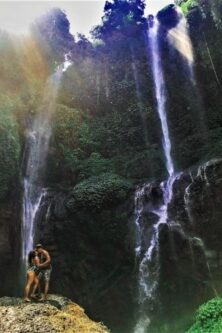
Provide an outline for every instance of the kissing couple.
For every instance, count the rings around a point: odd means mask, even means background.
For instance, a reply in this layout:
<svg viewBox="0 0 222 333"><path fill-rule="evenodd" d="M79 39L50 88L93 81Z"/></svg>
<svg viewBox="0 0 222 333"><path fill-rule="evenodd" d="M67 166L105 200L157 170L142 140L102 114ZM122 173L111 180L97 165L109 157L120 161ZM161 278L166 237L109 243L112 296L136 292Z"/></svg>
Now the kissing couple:
<svg viewBox="0 0 222 333"><path fill-rule="evenodd" d="M48 293L49 287L50 278L52 269L51 262L51 258L47 250L45 250L42 244L37 244L34 250L29 252L28 257L28 262L26 280L24 295L24 302L31 302L31 298L36 299L40 301L46 301ZM41 292L41 288L40 287L42 280L44 284L44 292L42 296ZM38 296L36 293L38 288Z"/></svg>

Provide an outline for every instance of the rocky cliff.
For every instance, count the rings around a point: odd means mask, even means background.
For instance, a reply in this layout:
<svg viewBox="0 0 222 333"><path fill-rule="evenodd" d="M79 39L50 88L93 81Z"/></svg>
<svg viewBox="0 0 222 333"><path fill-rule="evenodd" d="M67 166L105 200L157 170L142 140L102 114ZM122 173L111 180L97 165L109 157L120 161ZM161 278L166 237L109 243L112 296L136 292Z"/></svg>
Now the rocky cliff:
<svg viewBox="0 0 222 333"><path fill-rule="evenodd" d="M51 254L53 259L53 271L51 285L51 290L76 300L80 303L95 320L103 320L108 327L122 332L129 331L129 325L132 319L134 303L133 291L134 257L132 235L133 200L129 200L120 204L111 203L98 209L80 209L76 211L70 207L71 197L70 192L60 192L49 189L42 203L37 220L36 241L44 244Z"/></svg>
<svg viewBox="0 0 222 333"><path fill-rule="evenodd" d="M21 300L23 299L6 297L0 298L0 314L1 318L0 323L0 332L11 333L23 333L21 332L30 333L35 332L44 333L48 332L53 333L82 333L86 332L95 333L107 333L110 331L102 324L96 323L89 319L82 308L76 304L63 297L52 295L50 295L47 303L25 303Z"/></svg>
<svg viewBox="0 0 222 333"><path fill-rule="evenodd" d="M84 208L74 210L71 192L57 191L49 189L39 212L36 234L36 241L41 241L49 250L53 258L52 291L57 292L63 291L64 295L78 300L89 312L95 319L101 319L116 332L120 329L122 333L129 331L133 323L137 301L136 281L137 277L137 264L135 260L134 248L135 244L134 211L133 196L119 205L111 203L97 210ZM173 197L168 209L168 223L161 226L160 237L160 267L158 301L152 309L161 313L162 318L171 316L172 320L180 313L184 313L184 307L190 314L196 306L216 293L217 283L220 279L220 273L222 247L220 243L222 213L221 209L222 189L221 177L222 173L222 160L212 160L200 167L196 167L178 174L173 185ZM144 252L145 246L150 237L151 227L156 222L155 215L150 212L150 208L161 204L162 196L160 182L147 183L147 189L144 193L142 219Z"/></svg>
<svg viewBox="0 0 222 333"><path fill-rule="evenodd" d="M0 270L1 280L0 291L0 295L6 294L11 296L17 292L18 292L18 275L20 256L20 246L21 238L17 236L21 233L20 228L21 223L20 214L20 206L17 200L11 200L8 202L1 202L0 207Z"/></svg>
<svg viewBox="0 0 222 333"><path fill-rule="evenodd" d="M128 200L118 204L114 202L108 202L98 209L84 207L75 209L71 190L58 190L49 188L42 201L37 217L36 234L36 241L42 242L52 255L53 265L53 271L51 283L51 291L76 300L80 305L84 307L92 318L98 321L102 320L114 332L130 332L137 315L137 276L138 268L134 253L135 243L135 231L134 196L129 194ZM151 306L147 304L152 315L161 314L161 319L174 323L179 315L190 317L197 305L221 292L222 246L220 240L222 236L221 222L222 218L222 159L210 161L199 167L194 167L178 174L173 185L173 196L168 208L168 223L160 226L159 251L160 255L159 270L159 285L156 298L157 302ZM12 275L18 280L19 274L15 264L19 245L15 240L19 230L19 221L16 217L17 207L13 208L2 206L1 215L1 257L2 294L15 295L13 288L16 284ZM145 246L150 239L151 227L156 221L155 215L150 212L151 208L161 205L163 195L159 181L147 183L143 199L142 224L143 234L142 245L145 252ZM16 221L17 230L10 227L12 222ZM178 327L171 328L172 332L181 332Z"/></svg>
<svg viewBox="0 0 222 333"><path fill-rule="evenodd" d="M221 180L222 172L222 159L215 159L205 163L199 167L194 167L183 172L179 172L175 178L172 189L172 199L168 206L168 222L160 225L158 254L159 258L158 271L159 282L154 304L147 304L147 309L155 318L157 313L162 322L168 322L168 327L170 326L166 332L183 332L186 327L186 322L196 307L197 306L211 297L216 296L221 293L221 275L222 261L221 259L222 247L220 240L222 236L221 222L222 216L221 206L222 198L222 184ZM154 183L146 184L142 200L142 227L143 231L142 248L142 254L146 249L146 245L152 231L152 226L155 222L155 214L152 212L159 208L163 199L163 192L161 192L161 183ZM179 324L178 316L181 316L182 320Z"/></svg>

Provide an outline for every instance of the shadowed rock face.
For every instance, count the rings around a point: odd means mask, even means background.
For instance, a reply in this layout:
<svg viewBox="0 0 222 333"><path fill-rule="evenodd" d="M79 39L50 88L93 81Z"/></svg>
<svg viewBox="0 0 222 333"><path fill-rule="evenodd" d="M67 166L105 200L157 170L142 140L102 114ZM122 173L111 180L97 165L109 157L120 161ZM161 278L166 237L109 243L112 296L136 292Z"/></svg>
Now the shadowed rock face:
<svg viewBox="0 0 222 333"><path fill-rule="evenodd" d="M135 266L133 226L134 214L133 197L123 204L102 208L98 211L84 210L78 210L73 213L66 207L70 194L49 190L39 211L36 232L36 241L42 242L53 256L53 269L51 285L51 290L76 300L86 308L88 313L97 320L102 320L115 332L128 332L132 329L133 315L136 304L136 277L137 271ZM197 305L214 295L212 277L215 282L218 278L218 273L221 269L222 261L221 257L222 247L220 240L222 236L221 222L222 216L221 204L222 200L222 160L214 160L198 168L186 171L180 174L173 185L173 197L168 207L168 224L160 225L160 268L158 297L162 306L157 308L161 312L161 318L171 318L172 322L187 309L190 315ZM147 185L144 192L142 221L143 225L142 253L150 239L151 226L157 222L156 216L149 211L156 208L162 203L163 195L159 181ZM177 327L174 332L180 332Z"/></svg>
<svg viewBox="0 0 222 333"><path fill-rule="evenodd" d="M222 257L221 253L222 249L221 239L222 235L221 223L222 217L221 203L222 199L222 160L213 160L201 166L180 173L176 178L172 189L173 193L171 201L168 206L168 221L159 225L159 244L156 252L159 252L158 277L158 287L154 299L147 300L147 312L152 318L150 332L162 332L162 328L158 327L160 320L165 328L164 332L176 333L185 331L186 321L178 323L178 317L191 317L197 306L216 294L216 290L221 291L220 283L221 279ZM161 185L156 182L143 186L142 209L140 224L142 232L141 251L143 256L151 238L152 225L156 223L155 218L151 219L150 211L161 204ZM155 256L153 261L155 265Z"/></svg>
<svg viewBox="0 0 222 333"><path fill-rule="evenodd" d="M0 296L6 295L12 295L18 292L19 287L18 284L18 274L20 255L20 237L17 236L20 235L20 212L18 204L15 202L7 203L1 203L0 208L0 274L1 278L0 291Z"/></svg>
<svg viewBox="0 0 222 333"><path fill-rule="evenodd" d="M179 22L182 17L182 15L181 13L174 4L171 4L165 7L157 13L157 18L160 23L168 29L174 28Z"/></svg>
<svg viewBox="0 0 222 333"><path fill-rule="evenodd" d="M168 224L163 227L160 234L160 257L161 262L159 292L163 311L162 318L167 317L176 320L176 316L180 313L185 316L186 311L192 313L198 304L203 302L221 292L222 246L221 242L222 234L221 222L222 218L222 160L212 160L197 168L182 173L175 182L173 188L173 197L168 209Z"/></svg>
<svg viewBox="0 0 222 333"><path fill-rule="evenodd" d="M123 204L107 206L96 211L84 209L71 212L68 208L69 192L49 190L42 203L38 213L36 231L36 241L42 242L52 255L53 269L51 284L51 291L65 295L81 304L92 318L98 321L102 321L115 332L127 333L132 331L134 320L134 312L137 306L136 293L136 286L137 270L135 265L134 242L134 205L132 196ZM222 160L213 160L198 168L183 172L176 180L173 186L173 198L168 207L168 224L160 226L160 269L158 298L162 306L158 307L158 311L162 311L161 318L172 319L184 313L185 306L192 312L195 307L214 294L213 289L213 284L221 290L220 286L222 266L222 223ZM2 295L11 295L16 294L14 287L17 287L19 275L18 270L19 244L16 240L20 232L19 211L16 206L2 204L0 208L0 271L2 279L0 289ZM158 181L147 185L144 194L144 209L142 219L143 227L142 248L150 241L151 226L157 222L155 215L150 213L150 209L158 207L162 203L163 194ZM180 329L174 329L170 333L178 333Z"/></svg>
<svg viewBox="0 0 222 333"><path fill-rule="evenodd" d="M38 221L36 229L36 242L42 242L51 254L53 261L53 269L51 283L51 292L60 293L75 300L84 307L89 315L94 319L101 320L114 331L118 329L122 332L129 332L128 326L132 320L133 310L135 300L133 296L134 278L134 265L135 261L131 228L131 221L133 214L133 200L129 199L129 201L119 205L114 205L95 211L88 209L79 209L73 213L67 207L67 203L69 199L69 193L63 193L49 190L42 203L37 217Z"/></svg>
<svg viewBox="0 0 222 333"><path fill-rule="evenodd" d="M180 223L185 231L202 239L207 249L220 252L222 249L221 241L220 240L222 236L222 226L221 222L222 216L222 159L216 159L208 162L196 169L193 169L188 172L184 172L180 178L175 182L173 199L169 207L169 215L171 219Z"/></svg>
<svg viewBox="0 0 222 333"><path fill-rule="evenodd" d="M0 331L7 333L31 333L35 332L44 333L80 333L78 332L85 333L89 332L100 333L108 333L109 331L106 327L99 323L95 323L88 318L81 307L65 298L60 296L50 295L47 303L24 303L20 298L12 298L6 297L0 298L0 314L1 318L0 323Z"/></svg>

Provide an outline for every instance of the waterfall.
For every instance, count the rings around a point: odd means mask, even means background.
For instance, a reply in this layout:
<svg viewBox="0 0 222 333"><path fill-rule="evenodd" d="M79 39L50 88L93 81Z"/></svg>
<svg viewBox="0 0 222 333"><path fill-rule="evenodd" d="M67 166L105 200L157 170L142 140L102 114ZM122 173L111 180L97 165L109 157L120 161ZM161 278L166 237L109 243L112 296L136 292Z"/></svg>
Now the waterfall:
<svg viewBox="0 0 222 333"><path fill-rule="evenodd" d="M173 28L168 31L168 39L171 44L186 60L188 64L190 71L191 77L194 81L193 66L194 59L192 43L188 32L187 26L187 22L180 8L178 7L177 6L177 11L179 11L181 15L181 18L178 24Z"/></svg>
<svg viewBox="0 0 222 333"><path fill-rule="evenodd" d="M159 205L151 205L148 210L154 216L156 216L156 223L154 223L150 229L150 235L148 244L142 244L143 229L144 227L142 217L147 208L144 203L144 197L146 196L146 192L152 184L146 184L139 188L137 190L135 194L135 218L136 240L135 254L139 261L138 280L138 287L139 295L138 299L139 307L139 318L134 329L134 333L146 333L151 321L146 314L147 312L146 305L147 301L151 305L156 302L156 295L158 284L160 267L159 266L159 234L161 225L162 225L168 222L168 217L167 210L173 194L172 190L174 182L180 177L180 173L176 173L168 177L167 181L161 183L160 186L163 196L162 201Z"/></svg>
<svg viewBox="0 0 222 333"><path fill-rule="evenodd" d="M135 198L135 218L136 236L137 234L135 253L139 260L138 284L139 294L139 308L140 313L139 318L134 329L134 333L146 333L151 321L146 314L145 304L147 301L151 302L155 302L155 298L158 285L159 271L159 239L160 225L168 223L168 217L167 213L168 205L172 198L172 192L174 181L178 178L180 174L176 174L174 168L173 160L171 156L171 144L167 120L166 109L166 93L164 77L162 69L158 41L158 24L154 21L149 29L148 37L151 53L152 68L154 81L158 115L161 123L162 133L162 141L165 158L165 162L168 175L167 181L161 183L160 186L163 198L161 203L156 207L155 205L150 207L149 212L156 216L156 223L154 223L151 229L151 236L148 245L144 254L141 253L142 245L142 237L143 227L141 221L144 208L143 201L146 188L150 186L146 184L136 191Z"/></svg>
<svg viewBox="0 0 222 333"><path fill-rule="evenodd" d="M212 274L209 262L207 255L207 250L204 243L202 239L197 237L194 237L193 240L195 240L196 244L197 242L199 246L202 251L203 256L204 256L207 269L209 276L210 282L210 286L212 290L215 297L218 297L218 293L216 287L215 287Z"/></svg>
<svg viewBox="0 0 222 333"><path fill-rule="evenodd" d="M64 64L57 69L57 71L47 80L45 91L41 105L32 123L27 135L26 142L26 166L24 174L23 183L24 192L23 196L22 219L23 223L22 228L22 258L24 262L28 254L33 248L35 221L36 215L42 200L47 193L43 186L46 163L51 133L51 121L55 108L56 99L60 82L61 80L62 74L68 67L70 64L67 59Z"/></svg>
<svg viewBox="0 0 222 333"><path fill-rule="evenodd" d="M146 313L144 307L144 303L147 296L152 294L150 293L154 290L156 281L150 279L151 273L147 264L147 270L145 264L145 259L148 255L149 249L148 247L147 253L141 259L142 249L142 236L143 230L142 219L144 208L144 197L147 187L149 187L149 184L145 184L145 185L137 189L135 193L134 203L135 207L134 216L135 214L135 222L136 240L135 255L139 262L138 282L139 300L138 298L139 308L139 317L133 332L138 333L145 333L148 328L150 324L150 320ZM147 282L148 278L150 280L148 285Z"/></svg>
<svg viewBox="0 0 222 333"><path fill-rule="evenodd" d="M152 68L154 81L155 85L155 90L157 105L157 109L161 123L162 132L163 136L163 146L165 157L166 166L169 176L172 176L174 172L174 168L173 161L171 155L171 143L170 139L168 126L167 121L166 108L165 110L166 104L166 91L164 78L162 69L159 49L158 40L158 23L153 21L153 26L149 30L149 39L151 51Z"/></svg>
<svg viewBox="0 0 222 333"><path fill-rule="evenodd" d="M205 118L205 107L202 98L200 90L198 86L194 69L194 55L192 43L189 33L187 21L180 8L176 6L176 10L180 16L180 20L178 24L173 28L167 31L167 38L169 42L173 49L177 50L183 58L183 63L184 71L188 74L187 77L191 84L190 88L189 96L189 100L193 100L193 107L195 107L195 111L197 119L196 120L198 123L198 127L200 130L203 143L208 143L207 133L208 131ZM173 59L170 61L174 61ZM216 82L220 85L220 83Z"/></svg>
<svg viewBox="0 0 222 333"><path fill-rule="evenodd" d="M205 187L207 190L210 186L210 182L209 178L207 174L207 167L209 167L214 164L219 160L215 159L214 159L202 165L197 169L197 173L194 179L192 173L190 173L191 179L191 183L186 187L184 197L185 209L187 212L188 219L194 229L195 225L194 226L195 217L193 216L193 212L192 197L191 198L192 191L192 187L195 181L199 178L204 185L205 183ZM192 242L199 247L201 251L205 261L206 267L208 272L210 287L212 290L215 297L218 297L218 293L214 283L213 275L212 275L210 263L208 257L208 249L207 249L203 239L198 235L198 236L194 235L192 238ZM204 205L203 201L202 203L202 207Z"/></svg>
<svg viewBox="0 0 222 333"><path fill-rule="evenodd" d="M191 177L192 182L186 187L184 195L184 199L185 209L187 213L188 219L188 220L193 227L193 225L194 223L192 214L190 204L190 196L191 188L193 183L193 179Z"/></svg>

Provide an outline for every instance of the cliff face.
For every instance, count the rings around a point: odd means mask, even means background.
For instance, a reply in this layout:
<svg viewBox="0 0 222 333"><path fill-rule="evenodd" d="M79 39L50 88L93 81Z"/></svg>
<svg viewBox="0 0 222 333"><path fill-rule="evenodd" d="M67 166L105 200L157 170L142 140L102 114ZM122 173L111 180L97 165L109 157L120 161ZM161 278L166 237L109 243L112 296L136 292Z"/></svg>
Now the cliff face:
<svg viewBox="0 0 222 333"><path fill-rule="evenodd" d="M174 185L173 194L173 198L169 207L169 219L174 222L180 224L186 234L193 238L193 242L195 245L199 244L204 252L207 260L208 260L212 270L217 269L221 266L221 256L222 246L220 241L222 234L222 228L221 224L222 214L222 208L221 204L222 200L222 159L216 159L208 162L198 168L182 173Z"/></svg>
<svg viewBox="0 0 222 333"><path fill-rule="evenodd" d="M174 182L172 199L168 207L168 223L160 225L159 240L159 261L158 265L159 273L159 284L154 304L154 308L163 322L172 322L168 332L183 332L186 327L186 320L182 323L178 323L178 316L185 318L189 318L196 307L198 305L221 292L221 271L222 261L221 259L222 247L220 240L222 236L221 222L222 216L221 204L222 196L222 159L209 161L201 166L179 173ZM161 186L155 183L148 186L149 191L145 191L142 215L143 217L143 228L146 232L146 226L150 225L150 219L153 215L149 212L151 206L157 203L161 204ZM151 315L156 316L155 311L151 311Z"/></svg>
<svg viewBox="0 0 222 333"><path fill-rule="evenodd" d="M20 243L21 239L17 236L20 234L20 211L19 206L14 200L9 202L0 204L0 270L1 280L0 291L0 295L12 295L18 291L18 274L20 255Z"/></svg>
<svg viewBox="0 0 222 333"><path fill-rule="evenodd" d="M48 332L53 333L77 333L81 332L108 333L109 331L106 327L99 323L94 322L88 318L81 307L65 298L60 296L50 295L47 303L33 303L25 304L21 299L5 297L0 298L0 313L1 317L0 326L0 331L7 333L20 333L24 332L28 333L35 332L44 333Z"/></svg>
<svg viewBox="0 0 222 333"><path fill-rule="evenodd" d="M53 271L51 283L51 291L68 297L75 300L85 308L90 316L96 320L101 320L115 332L131 332L137 316L137 290L138 268L134 253L135 243L135 231L134 200L133 196L121 204L111 203L97 209L74 209L71 192L48 189L47 193L42 202L37 216L36 235L36 242L42 242L52 255L53 265ZM221 222L222 218L222 160L212 160L200 167L190 169L179 174L173 184L173 196L168 208L168 223L160 226L159 241L159 285L156 297L157 304L147 305L153 317L160 316L164 320L174 323L179 315L191 315L196 306L221 291L222 246L220 240L222 236ZM0 243L0 271L2 278L0 291L2 295L15 295L19 278L18 261L19 245L17 236L20 232L19 211L15 205L7 205L1 204L0 225L1 230ZM142 217L143 238L142 242L142 254L151 237L152 225L157 222L156 217L149 209L153 206L158 207L163 201L160 182L147 184L147 191L144 192ZM179 327L171 328L172 332L180 332Z"/></svg>
<svg viewBox="0 0 222 333"><path fill-rule="evenodd" d="M132 235L131 229L133 210L133 200L129 200L119 205L112 205L104 207L98 210L88 209L79 209L74 212L70 210L70 193L63 193L49 190L43 202L42 202L38 217L38 221L36 229L36 241L44 244L52 256L53 260L53 271L51 285L52 292L60 293L77 301L82 305L93 318L104 321L109 327L122 332L129 332L129 326L132 319L134 304L134 257Z"/></svg>
<svg viewBox="0 0 222 333"><path fill-rule="evenodd" d="M103 207L98 210L88 209L70 209L70 193L64 193L49 189L39 212L36 233L36 241L41 241L51 253L53 260L53 269L51 289L55 292L61 292L65 295L80 302L94 318L102 319L105 323L115 331L128 332L133 325L137 300L137 265L134 254L135 240L133 196L123 204ZM158 303L153 307L163 318L170 317L174 321L180 312L181 315L185 310L190 314L196 306L209 297L214 295L217 283L221 278L220 274L222 246L220 242L222 230L220 221L222 217L221 203L222 195L222 160L212 160L204 165L178 174L173 186L173 197L168 209L168 224L160 226L159 253L160 253ZM162 196L160 184L156 182L148 185L149 191L144 193L143 226L143 242L144 250L150 238L151 227L156 221L154 214L148 212L152 205L157 206L161 204ZM158 306L160 300L162 307Z"/></svg>

